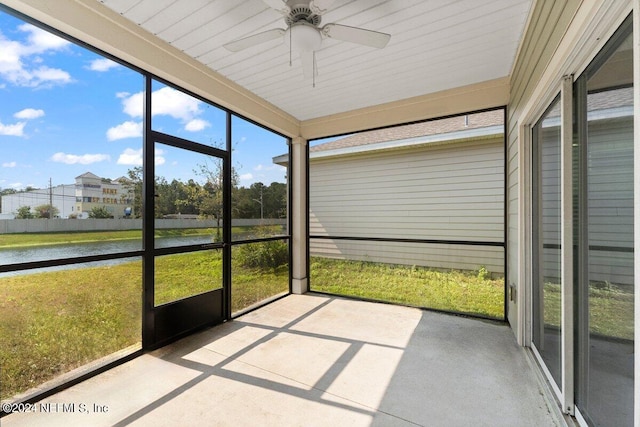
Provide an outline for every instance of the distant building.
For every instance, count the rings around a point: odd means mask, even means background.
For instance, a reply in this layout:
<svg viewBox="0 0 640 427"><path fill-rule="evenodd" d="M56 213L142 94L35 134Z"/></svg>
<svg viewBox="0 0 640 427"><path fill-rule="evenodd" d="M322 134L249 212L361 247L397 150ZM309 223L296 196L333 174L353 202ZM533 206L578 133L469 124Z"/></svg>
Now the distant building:
<svg viewBox="0 0 640 427"><path fill-rule="evenodd" d="M129 216L133 214L132 204L133 202L133 190L126 186L127 179L123 177L112 180L100 177L90 172L86 172L76 178L75 193L76 202L75 205L75 213L78 218L88 218L89 214L93 208L99 207L103 207L112 214L114 218Z"/></svg>
<svg viewBox="0 0 640 427"><path fill-rule="evenodd" d="M20 207L27 206L34 208L41 205L47 205L51 202L58 212L57 217L62 218L76 217L81 218L88 218L92 209L96 207L103 207L112 214L114 218L119 218L133 215L132 201L133 197L132 191L126 184L127 179L123 177L112 180L100 177L90 172L87 172L75 178L75 184L61 185L49 188L28 191L2 196L2 208L0 213L3 218L9 218L14 216Z"/></svg>
<svg viewBox="0 0 640 427"><path fill-rule="evenodd" d="M74 212L75 204L75 184L69 184L67 185L60 185L49 188L21 192L2 196L1 201L1 218L13 218L20 207L28 206L33 209L38 206L52 204L58 211L57 217L66 218Z"/></svg>

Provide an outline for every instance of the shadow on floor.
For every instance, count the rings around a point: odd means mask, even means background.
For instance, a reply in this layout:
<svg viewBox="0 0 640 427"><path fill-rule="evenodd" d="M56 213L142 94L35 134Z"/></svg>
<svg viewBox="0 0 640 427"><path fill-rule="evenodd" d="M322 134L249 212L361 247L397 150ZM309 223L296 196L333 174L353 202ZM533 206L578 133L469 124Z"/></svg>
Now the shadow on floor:
<svg viewBox="0 0 640 427"><path fill-rule="evenodd" d="M550 426L559 425L525 350L516 344L511 330L503 324L429 312L417 309L316 295L292 295L226 324L207 330L127 363L52 397L48 401L97 403L109 409L106 413L15 414L3 419L3 426L36 425L42 421L49 425L162 425L385 426L483 426Z"/></svg>

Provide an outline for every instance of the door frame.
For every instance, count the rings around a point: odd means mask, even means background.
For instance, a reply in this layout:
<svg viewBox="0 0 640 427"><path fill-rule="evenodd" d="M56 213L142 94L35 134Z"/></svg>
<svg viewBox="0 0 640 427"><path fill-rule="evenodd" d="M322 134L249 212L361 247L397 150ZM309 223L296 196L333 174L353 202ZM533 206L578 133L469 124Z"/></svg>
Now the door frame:
<svg viewBox="0 0 640 427"><path fill-rule="evenodd" d="M230 155L227 151L152 130L149 126L146 130L143 152L143 271L143 314L142 345L145 350L157 348L183 337L198 329L219 324L229 319L230 283L230 250L231 220L222 220L222 242L163 248L156 248L154 235L155 227L155 144L159 143L187 151L203 154L221 159L223 164L223 219L230 218L231 189L230 172ZM219 249L222 253L222 287L157 306L155 304L155 260L158 256ZM149 87L147 93L150 99L151 91Z"/></svg>

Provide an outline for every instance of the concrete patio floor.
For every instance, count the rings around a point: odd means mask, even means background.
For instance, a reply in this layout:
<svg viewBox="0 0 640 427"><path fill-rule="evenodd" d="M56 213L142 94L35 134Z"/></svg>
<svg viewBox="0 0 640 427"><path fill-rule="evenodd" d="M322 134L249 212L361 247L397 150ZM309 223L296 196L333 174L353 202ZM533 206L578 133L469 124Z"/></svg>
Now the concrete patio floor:
<svg viewBox="0 0 640 427"><path fill-rule="evenodd" d="M10 415L1 420L2 426L98 426L105 425L174 426L441 426L553 426L565 424L526 351L517 345L507 325L402 307L309 294L289 296L223 325L203 331L159 350L144 355L44 400L54 411Z"/></svg>

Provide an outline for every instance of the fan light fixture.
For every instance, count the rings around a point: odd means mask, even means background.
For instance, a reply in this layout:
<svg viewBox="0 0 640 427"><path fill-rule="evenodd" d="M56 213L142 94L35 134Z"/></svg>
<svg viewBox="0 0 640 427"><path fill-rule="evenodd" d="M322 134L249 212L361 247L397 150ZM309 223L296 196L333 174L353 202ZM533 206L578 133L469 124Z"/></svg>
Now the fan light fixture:
<svg viewBox="0 0 640 427"><path fill-rule="evenodd" d="M302 52L316 51L320 48L322 41L322 36L316 27L302 22L298 22L290 27L285 31L284 40L286 45L295 51Z"/></svg>

